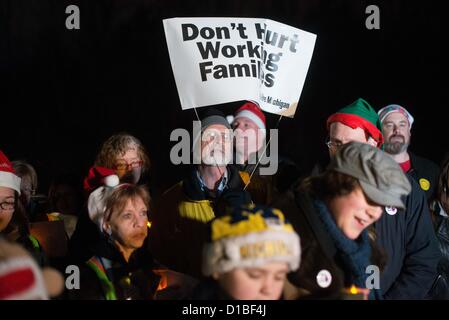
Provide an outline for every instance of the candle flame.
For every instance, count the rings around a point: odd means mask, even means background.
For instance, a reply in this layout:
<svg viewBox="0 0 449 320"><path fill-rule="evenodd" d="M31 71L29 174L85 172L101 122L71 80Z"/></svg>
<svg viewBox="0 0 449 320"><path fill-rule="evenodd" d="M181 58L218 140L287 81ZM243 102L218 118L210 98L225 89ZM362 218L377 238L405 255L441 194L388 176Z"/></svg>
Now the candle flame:
<svg viewBox="0 0 449 320"><path fill-rule="evenodd" d="M356 289L355 285L352 285L350 289L350 293L353 294L357 294L358 292L357 287Z"/></svg>
<svg viewBox="0 0 449 320"><path fill-rule="evenodd" d="M158 287L155 291L159 291L163 290L168 287L168 277L166 273L166 270L160 269L156 269L158 270L153 270L154 273L160 276L160 279Z"/></svg>

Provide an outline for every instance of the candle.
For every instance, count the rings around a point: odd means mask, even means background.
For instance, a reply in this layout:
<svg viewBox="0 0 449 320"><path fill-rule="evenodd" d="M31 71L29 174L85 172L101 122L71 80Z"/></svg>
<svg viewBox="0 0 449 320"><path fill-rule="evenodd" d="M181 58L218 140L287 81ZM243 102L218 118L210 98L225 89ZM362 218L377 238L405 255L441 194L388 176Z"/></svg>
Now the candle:
<svg viewBox="0 0 449 320"><path fill-rule="evenodd" d="M343 300L368 300L368 298L370 290L365 288L359 288L354 285L353 285L349 288L344 288L343 291L342 296Z"/></svg>

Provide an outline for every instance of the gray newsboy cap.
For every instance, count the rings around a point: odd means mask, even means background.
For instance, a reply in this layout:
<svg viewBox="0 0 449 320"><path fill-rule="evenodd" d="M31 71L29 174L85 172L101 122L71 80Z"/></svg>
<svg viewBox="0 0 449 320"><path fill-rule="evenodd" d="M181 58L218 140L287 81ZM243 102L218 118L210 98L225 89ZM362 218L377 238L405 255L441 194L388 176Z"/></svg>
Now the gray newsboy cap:
<svg viewBox="0 0 449 320"><path fill-rule="evenodd" d="M410 193L411 189L411 184L400 167L393 158L377 148L367 144L358 142L352 142L342 146L332 160L327 169L331 170L352 176L358 180L366 196L372 201L380 205L396 207L405 209L405 205L402 198Z"/></svg>

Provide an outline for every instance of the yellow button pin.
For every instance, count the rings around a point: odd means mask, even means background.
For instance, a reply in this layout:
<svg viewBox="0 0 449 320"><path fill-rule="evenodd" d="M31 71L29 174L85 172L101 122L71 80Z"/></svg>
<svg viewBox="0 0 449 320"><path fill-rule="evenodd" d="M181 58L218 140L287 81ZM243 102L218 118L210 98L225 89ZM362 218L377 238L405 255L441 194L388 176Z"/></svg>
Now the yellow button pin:
<svg viewBox="0 0 449 320"><path fill-rule="evenodd" d="M420 180L419 178L419 183L421 188L423 189L421 190L428 191L430 188L430 183L427 179L423 178L421 178Z"/></svg>

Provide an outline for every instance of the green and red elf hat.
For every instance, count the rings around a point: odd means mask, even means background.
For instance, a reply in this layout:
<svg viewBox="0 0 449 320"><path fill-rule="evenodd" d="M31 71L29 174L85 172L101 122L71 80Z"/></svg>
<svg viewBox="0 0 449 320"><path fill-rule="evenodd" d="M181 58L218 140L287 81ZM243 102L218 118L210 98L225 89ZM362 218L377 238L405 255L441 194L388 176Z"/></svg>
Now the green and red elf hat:
<svg viewBox="0 0 449 320"><path fill-rule="evenodd" d="M329 117L327 121L327 129L329 132L330 124L335 122L339 122L354 129L359 128L363 129L365 132L377 142L377 146L379 147L383 144L384 140L381 130L381 123L377 112L372 108L368 102L361 98L359 98L351 104L341 109Z"/></svg>

